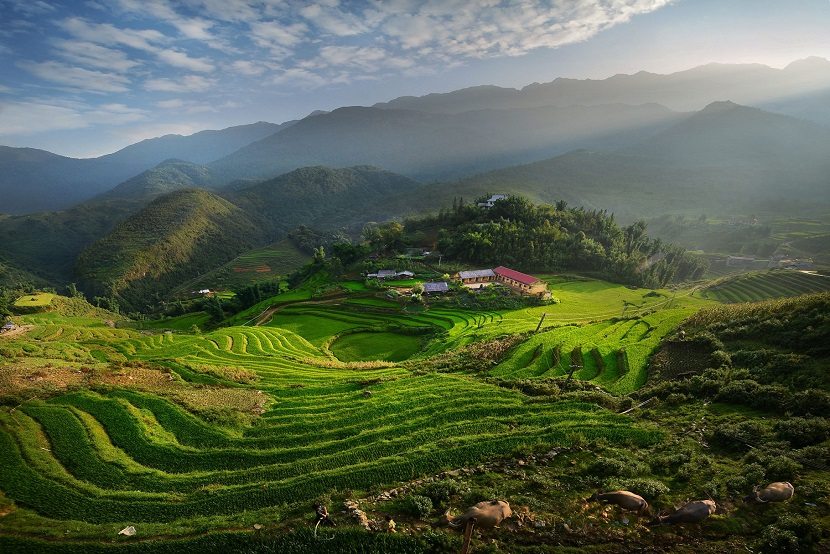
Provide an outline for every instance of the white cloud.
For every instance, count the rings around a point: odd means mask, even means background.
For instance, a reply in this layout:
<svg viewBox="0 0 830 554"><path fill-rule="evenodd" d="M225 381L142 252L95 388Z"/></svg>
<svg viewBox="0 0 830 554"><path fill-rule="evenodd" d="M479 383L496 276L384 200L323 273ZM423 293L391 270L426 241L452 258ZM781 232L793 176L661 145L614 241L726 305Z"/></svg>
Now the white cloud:
<svg viewBox="0 0 830 554"><path fill-rule="evenodd" d="M71 35L86 41L108 46L121 45L140 50L154 53L159 50L159 44L164 44L168 42L167 37L159 31L152 29L139 30L118 28L108 23L90 23L81 18L73 17L64 20L58 24Z"/></svg>
<svg viewBox="0 0 830 554"><path fill-rule="evenodd" d="M232 69L237 73L248 76L258 76L265 72L265 67L262 66L247 60L236 60L231 65Z"/></svg>
<svg viewBox="0 0 830 554"><path fill-rule="evenodd" d="M311 22L317 27L322 30L333 35L342 37L351 36L362 34L368 31L369 27L363 22L359 16L342 11L336 7L332 6L326 6L319 3L306 6L300 9L300 15Z"/></svg>
<svg viewBox="0 0 830 554"><path fill-rule="evenodd" d="M110 103L94 106L81 103L54 103L43 101L33 101L29 102L10 102L0 103L0 136L31 135L44 132L85 128L94 125L121 125L138 122L147 118L147 111L129 107L118 103Z"/></svg>
<svg viewBox="0 0 830 554"><path fill-rule="evenodd" d="M124 73L140 65L137 61L131 60L123 51L106 47L90 42L76 40L56 39L52 41L59 56L67 60L84 66Z"/></svg>
<svg viewBox="0 0 830 554"><path fill-rule="evenodd" d="M194 92L204 92L216 85L215 80L196 75L187 75L177 79L161 78L148 79L144 84L144 88L149 91L158 92L173 92L177 93Z"/></svg>
<svg viewBox="0 0 830 554"><path fill-rule="evenodd" d="M83 128L89 125L78 112L69 108L33 102L9 102L0 104L0 136L23 135L30 135L42 132L49 131Z"/></svg>
<svg viewBox="0 0 830 554"><path fill-rule="evenodd" d="M192 58L183 52L175 50L162 50L157 53L157 57L162 61L172 66L203 73L213 71L215 66L206 58Z"/></svg>
<svg viewBox="0 0 830 554"><path fill-rule="evenodd" d="M18 66L41 79L76 89L91 92L112 93L128 92L129 79L124 75L84 69L50 61L44 62L20 61Z"/></svg>

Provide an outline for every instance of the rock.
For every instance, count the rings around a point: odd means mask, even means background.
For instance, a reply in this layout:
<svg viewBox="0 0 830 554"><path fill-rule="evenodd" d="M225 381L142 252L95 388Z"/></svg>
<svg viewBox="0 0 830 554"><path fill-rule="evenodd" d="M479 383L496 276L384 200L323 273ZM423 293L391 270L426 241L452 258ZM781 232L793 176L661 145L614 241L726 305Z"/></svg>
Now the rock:
<svg viewBox="0 0 830 554"><path fill-rule="evenodd" d="M262 526L264 525L257 523L253 525L253 528L256 530L260 530L264 527Z"/></svg>
<svg viewBox="0 0 830 554"><path fill-rule="evenodd" d="M542 528L546 527L546 522L542 520L539 520L534 522L534 527L538 528Z"/></svg>
<svg viewBox="0 0 830 554"><path fill-rule="evenodd" d="M128 526L121 530L118 534L120 535L129 536L133 536L136 534L136 530L134 526Z"/></svg>

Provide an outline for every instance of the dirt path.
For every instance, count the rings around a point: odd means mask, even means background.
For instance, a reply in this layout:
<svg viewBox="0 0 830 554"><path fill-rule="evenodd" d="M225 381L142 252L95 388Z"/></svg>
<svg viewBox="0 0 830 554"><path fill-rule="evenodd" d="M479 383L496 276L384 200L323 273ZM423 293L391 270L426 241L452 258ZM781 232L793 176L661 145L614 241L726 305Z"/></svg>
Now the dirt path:
<svg viewBox="0 0 830 554"><path fill-rule="evenodd" d="M34 325L22 325L24 326L19 326L12 330L0 334L0 339L12 338L23 334L34 328Z"/></svg>
<svg viewBox="0 0 830 554"><path fill-rule="evenodd" d="M255 317L244 324L244 326L251 325L256 326L260 326L268 323L278 311L286 307L299 304L314 305L329 304L338 302L348 296L345 294L340 294L317 301L311 300L300 300L282 303L271 306Z"/></svg>

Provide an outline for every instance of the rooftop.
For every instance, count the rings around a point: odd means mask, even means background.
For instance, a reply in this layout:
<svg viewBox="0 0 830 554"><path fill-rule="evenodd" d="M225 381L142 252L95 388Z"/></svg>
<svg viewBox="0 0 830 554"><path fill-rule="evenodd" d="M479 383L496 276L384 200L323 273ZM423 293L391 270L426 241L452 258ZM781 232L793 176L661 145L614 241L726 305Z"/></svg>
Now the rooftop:
<svg viewBox="0 0 830 554"><path fill-rule="evenodd" d="M493 277L496 275L492 269L482 269L480 270L459 271L459 275L461 279L468 279L488 277Z"/></svg>
<svg viewBox="0 0 830 554"><path fill-rule="evenodd" d="M492 270L498 275L518 282L523 284L530 285L537 283L539 279L530 275L509 268L502 266L500 266Z"/></svg>
<svg viewBox="0 0 830 554"><path fill-rule="evenodd" d="M425 282L423 285L423 289L425 293L442 292L448 292L449 287L447 282Z"/></svg>

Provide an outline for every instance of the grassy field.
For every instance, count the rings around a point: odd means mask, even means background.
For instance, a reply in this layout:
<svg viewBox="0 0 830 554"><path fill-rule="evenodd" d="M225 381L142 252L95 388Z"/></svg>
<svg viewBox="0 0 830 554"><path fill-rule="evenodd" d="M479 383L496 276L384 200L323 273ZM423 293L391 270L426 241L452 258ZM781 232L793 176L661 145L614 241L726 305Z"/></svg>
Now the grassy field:
<svg viewBox="0 0 830 554"><path fill-rule="evenodd" d="M778 270L749 273L726 278L702 290L701 296L722 302L732 303L741 302L752 302L770 299L802 295L830 290L830 278L796 271Z"/></svg>
<svg viewBox="0 0 830 554"><path fill-rule="evenodd" d="M39 308L49 306L55 296L54 294L41 292L31 295L20 296L14 303L14 307L25 308L33 308L31 307Z"/></svg>

